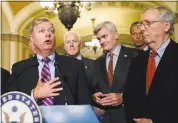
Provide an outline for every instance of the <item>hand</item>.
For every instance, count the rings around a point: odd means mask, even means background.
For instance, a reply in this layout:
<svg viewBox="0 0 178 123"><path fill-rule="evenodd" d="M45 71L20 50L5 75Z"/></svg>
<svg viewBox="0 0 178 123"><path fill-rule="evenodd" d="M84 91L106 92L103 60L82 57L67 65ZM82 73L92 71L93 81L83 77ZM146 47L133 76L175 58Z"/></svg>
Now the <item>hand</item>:
<svg viewBox="0 0 178 123"><path fill-rule="evenodd" d="M97 116L101 117L105 112L106 111L97 107L93 106L94 111L97 115Z"/></svg>
<svg viewBox="0 0 178 123"><path fill-rule="evenodd" d="M61 82L56 80L59 80L59 77L54 78L49 81L44 83L42 82L42 78L40 77L34 90L34 91L33 95L35 100L43 98L58 96L59 95L59 91L63 90L62 86L61 88L54 88L57 86L61 84Z"/></svg>
<svg viewBox="0 0 178 123"><path fill-rule="evenodd" d="M102 98L101 104L104 106L117 106L122 104L123 103L123 99L121 94L119 93L111 93L107 94L104 94L104 98Z"/></svg>
<svg viewBox="0 0 178 123"><path fill-rule="evenodd" d="M151 119L143 118L134 118L135 123L152 123Z"/></svg>
<svg viewBox="0 0 178 123"><path fill-rule="evenodd" d="M101 100L104 95L103 93L99 92L98 92L94 94L93 93L92 97L95 102L99 104L101 104Z"/></svg>

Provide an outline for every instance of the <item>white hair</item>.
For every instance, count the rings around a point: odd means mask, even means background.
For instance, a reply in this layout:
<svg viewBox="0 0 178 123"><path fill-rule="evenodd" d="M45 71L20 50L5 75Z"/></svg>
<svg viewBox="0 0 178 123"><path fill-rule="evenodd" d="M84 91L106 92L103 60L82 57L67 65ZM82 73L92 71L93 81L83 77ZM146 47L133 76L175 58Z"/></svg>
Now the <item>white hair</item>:
<svg viewBox="0 0 178 123"><path fill-rule="evenodd" d="M64 36L64 43L66 41L66 37L69 35L71 35L71 34L76 36L79 43L81 40L81 39L78 33L70 31L69 31L65 33Z"/></svg>

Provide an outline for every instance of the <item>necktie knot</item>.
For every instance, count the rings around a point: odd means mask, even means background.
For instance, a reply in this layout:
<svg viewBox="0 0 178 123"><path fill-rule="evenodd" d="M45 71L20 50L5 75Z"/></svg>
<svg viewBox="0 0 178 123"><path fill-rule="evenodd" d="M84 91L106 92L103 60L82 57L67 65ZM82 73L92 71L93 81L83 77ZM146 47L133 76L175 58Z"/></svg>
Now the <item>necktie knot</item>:
<svg viewBox="0 0 178 123"><path fill-rule="evenodd" d="M112 52L109 54L110 58L113 58L113 53Z"/></svg>
<svg viewBox="0 0 178 123"><path fill-rule="evenodd" d="M47 57L45 58L44 59L43 57L42 62L49 63L51 60Z"/></svg>
<svg viewBox="0 0 178 123"><path fill-rule="evenodd" d="M153 50L154 51L152 51L150 56L154 58L157 54L157 52Z"/></svg>

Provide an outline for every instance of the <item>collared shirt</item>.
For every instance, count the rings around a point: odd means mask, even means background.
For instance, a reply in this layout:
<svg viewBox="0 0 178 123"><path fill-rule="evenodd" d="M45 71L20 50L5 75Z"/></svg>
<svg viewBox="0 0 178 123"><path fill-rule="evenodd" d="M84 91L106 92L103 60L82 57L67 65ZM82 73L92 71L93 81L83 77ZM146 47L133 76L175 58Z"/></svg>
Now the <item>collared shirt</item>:
<svg viewBox="0 0 178 123"><path fill-rule="evenodd" d="M51 78L51 79L55 77L55 65L54 67L55 59L55 52L53 53L49 56L48 57L50 60L49 64L48 62L50 68ZM36 54L39 65L38 67L39 75L40 76L41 76L41 72L44 64L44 62L42 62L43 57L38 54L37 55Z"/></svg>
<svg viewBox="0 0 178 123"><path fill-rule="evenodd" d="M77 55L79 56L75 57L76 59L81 60L82 60L82 56L81 55Z"/></svg>
<svg viewBox="0 0 178 123"><path fill-rule="evenodd" d="M145 51L147 51L149 49L147 45L142 49Z"/></svg>
<svg viewBox="0 0 178 123"><path fill-rule="evenodd" d="M117 63L117 62L119 55L121 47L121 45L118 45L114 50L112 53L113 53L113 74ZM107 52L106 59L106 66L108 72L108 67L110 59L110 54L112 52L109 52L108 54Z"/></svg>
<svg viewBox="0 0 178 123"><path fill-rule="evenodd" d="M155 56L155 57L156 69L163 55L166 48L170 42L170 39L168 39L168 40L164 42L162 46L156 51L158 55ZM150 49L150 54L152 52Z"/></svg>

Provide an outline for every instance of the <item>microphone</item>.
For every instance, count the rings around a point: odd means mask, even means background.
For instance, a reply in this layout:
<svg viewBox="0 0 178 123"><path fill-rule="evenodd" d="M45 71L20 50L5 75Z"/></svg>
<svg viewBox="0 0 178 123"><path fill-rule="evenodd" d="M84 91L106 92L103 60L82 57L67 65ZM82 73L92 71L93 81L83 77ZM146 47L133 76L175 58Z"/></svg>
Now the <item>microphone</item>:
<svg viewBox="0 0 178 123"><path fill-rule="evenodd" d="M60 80L63 87L64 95L65 101L65 105L69 104L68 103L66 95L66 88L64 80L63 81L61 74L60 76L59 68L60 64L57 62L55 62L54 65L56 69L57 73L59 77L59 81Z"/></svg>
<svg viewBox="0 0 178 123"><path fill-rule="evenodd" d="M11 87L14 83L14 81L15 81L27 70L32 67L38 67L39 63L37 61L36 63L30 66L26 67L16 75L16 79L15 80L11 80L12 78L12 74L11 74L7 84L5 87L5 88L2 89L2 94L3 94L11 90L10 85ZM17 90L17 88L14 89Z"/></svg>

